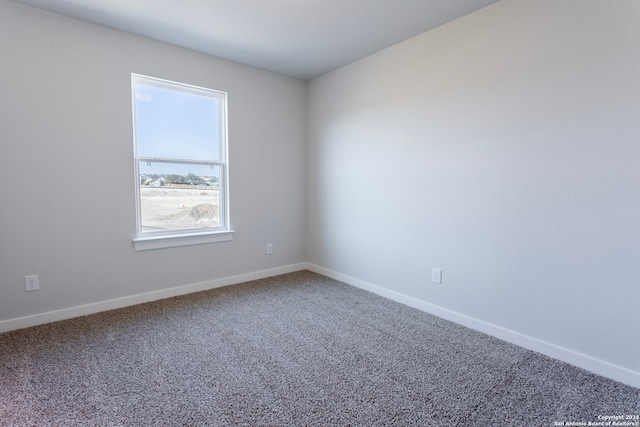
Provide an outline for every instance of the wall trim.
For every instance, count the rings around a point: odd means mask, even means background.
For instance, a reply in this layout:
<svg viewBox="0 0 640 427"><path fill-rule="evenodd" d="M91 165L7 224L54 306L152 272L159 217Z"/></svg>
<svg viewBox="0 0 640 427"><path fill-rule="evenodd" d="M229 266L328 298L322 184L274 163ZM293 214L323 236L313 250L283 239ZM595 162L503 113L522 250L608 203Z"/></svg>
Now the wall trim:
<svg viewBox="0 0 640 427"><path fill-rule="evenodd" d="M547 342L497 325L483 321L413 297L373 284L355 278L308 262L307 268L311 271L337 280L358 288L372 292L378 295L461 325L492 336L522 347L542 354L625 384L635 387L640 389L640 373L558 345Z"/></svg>
<svg viewBox="0 0 640 427"><path fill-rule="evenodd" d="M186 285L118 298L44 313L0 321L0 333L11 331L97 313L173 297L212 289L270 277L307 269L307 262L299 263L232 276Z"/></svg>
<svg viewBox="0 0 640 427"><path fill-rule="evenodd" d="M232 276L140 294L119 298L38 314L0 321L0 333L6 332L73 318L183 295L304 270L308 270L331 278L436 316L503 340L527 349L538 352L597 374L640 389L640 373L593 357L588 355L501 327L395 291L307 262L294 264Z"/></svg>

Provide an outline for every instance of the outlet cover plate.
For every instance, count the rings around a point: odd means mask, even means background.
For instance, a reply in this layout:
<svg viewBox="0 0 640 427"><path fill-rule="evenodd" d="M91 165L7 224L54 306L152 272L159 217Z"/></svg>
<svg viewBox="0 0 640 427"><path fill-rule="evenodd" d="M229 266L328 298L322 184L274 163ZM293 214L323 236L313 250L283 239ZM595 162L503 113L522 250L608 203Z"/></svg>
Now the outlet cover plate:
<svg viewBox="0 0 640 427"><path fill-rule="evenodd" d="M441 284L442 282L442 269L438 268L432 268L432 282L434 283Z"/></svg>
<svg viewBox="0 0 640 427"><path fill-rule="evenodd" d="M37 275L28 275L30 276L25 276L25 288L26 292L36 291L40 289L39 282L39 276Z"/></svg>

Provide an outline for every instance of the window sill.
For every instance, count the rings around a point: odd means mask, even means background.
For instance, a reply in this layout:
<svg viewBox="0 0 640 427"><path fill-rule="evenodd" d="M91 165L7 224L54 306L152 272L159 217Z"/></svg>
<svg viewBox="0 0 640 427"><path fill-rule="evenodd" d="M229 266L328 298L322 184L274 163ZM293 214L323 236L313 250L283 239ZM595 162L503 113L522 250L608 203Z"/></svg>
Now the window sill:
<svg viewBox="0 0 640 427"><path fill-rule="evenodd" d="M185 234L167 235L148 237L138 237L133 240L135 251L142 251L174 247L195 245L220 242L233 240L234 230L193 234Z"/></svg>

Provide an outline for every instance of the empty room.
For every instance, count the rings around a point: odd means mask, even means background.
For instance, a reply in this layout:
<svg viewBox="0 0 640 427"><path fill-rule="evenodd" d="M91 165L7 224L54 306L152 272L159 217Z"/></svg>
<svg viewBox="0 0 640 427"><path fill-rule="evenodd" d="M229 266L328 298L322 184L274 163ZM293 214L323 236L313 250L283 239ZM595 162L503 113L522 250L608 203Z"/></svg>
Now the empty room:
<svg viewBox="0 0 640 427"><path fill-rule="evenodd" d="M227 426L332 425L507 426L640 425L640 0L210 0L0 0L0 200L0 426Z"/></svg>

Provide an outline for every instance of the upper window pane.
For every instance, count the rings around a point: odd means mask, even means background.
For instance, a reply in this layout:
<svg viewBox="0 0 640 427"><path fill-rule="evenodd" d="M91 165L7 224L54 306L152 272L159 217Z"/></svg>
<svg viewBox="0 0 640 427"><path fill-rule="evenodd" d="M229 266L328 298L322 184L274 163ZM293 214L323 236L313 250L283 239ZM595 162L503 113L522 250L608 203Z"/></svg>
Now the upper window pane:
<svg viewBox="0 0 640 427"><path fill-rule="evenodd" d="M137 150L137 155L142 157L216 161L220 160L220 130L219 126L220 102L217 98L196 93L174 90L142 82L135 82L135 126Z"/></svg>

